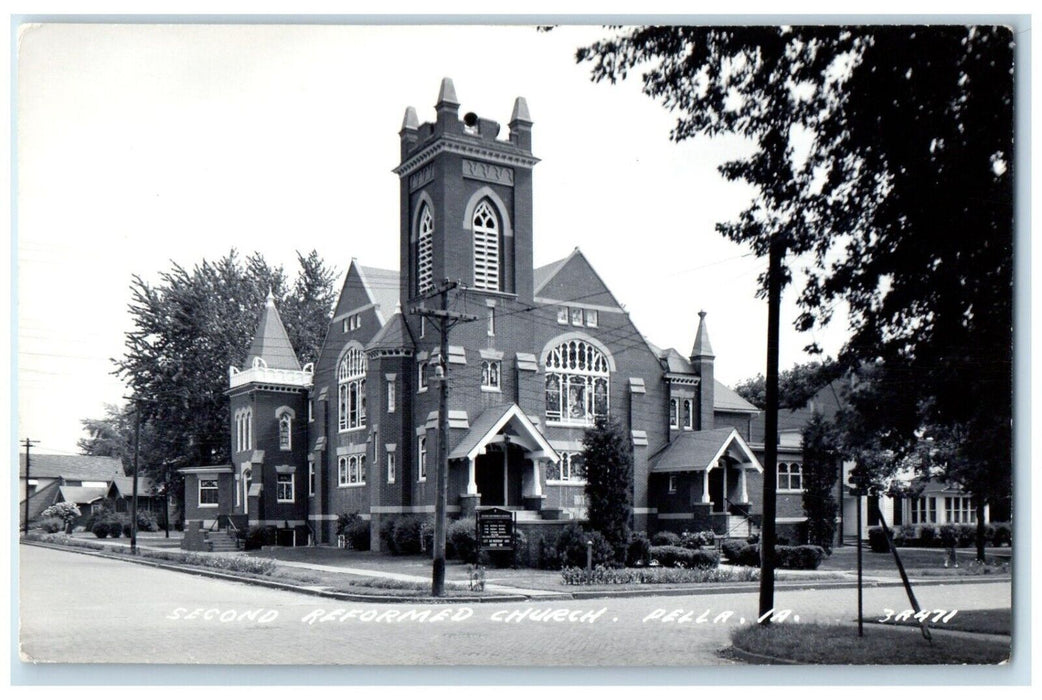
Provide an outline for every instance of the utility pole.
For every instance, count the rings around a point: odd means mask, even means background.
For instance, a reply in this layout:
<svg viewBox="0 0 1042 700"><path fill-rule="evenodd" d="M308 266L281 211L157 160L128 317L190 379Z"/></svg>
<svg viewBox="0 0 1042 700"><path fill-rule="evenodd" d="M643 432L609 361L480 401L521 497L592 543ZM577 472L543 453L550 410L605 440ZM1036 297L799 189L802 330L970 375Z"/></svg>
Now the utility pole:
<svg viewBox="0 0 1042 700"><path fill-rule="evenodd" d="M138 522L137 518L138 498L139 451L140 439L141 409L139 402L135 402L135 434L134 461L132 481L131 527L131 541L130 548L131 554L137 554L137 538Z"/></svg>
<svg viewBox="0 0 1042 700"><path fill-rule="evenodd" d="M477 316L448 311L448 291L460 286L459 281L445 280L440 287L421 297L421 301L436 296L441 296L441 309L429 310L423 307L413 308L411 313L432 319L436 324L440 333L440 354L441 372L439 392L437 476L436 492L434 545L432 572L432 597L444 596L445 570L447 491L448 487L448 445L449 431L448 408L448 341L450 329L460 322L477 320Z"/></svg>
<svg viewBox="0 0 1042 700"><path fill-rule="evenodd" d="M24 441L26 460L26 471L25 475L26 481L25 491L26 495L25 504L25 520L23 533L27 535L29 527L29 507L30 493L29 489L30 473L30 446L39 443L26 437Z"/></svg>
<svg viewBox="0 0 1042 700"><path fill-rule="evenodd" d="M759 600L759 618L762 624L769 624L774 605L776 520L778 417L778 378L780 315L780 301L782 282L781 265L784 249L780 237L777 233L772 236L769 248L768 279L768 297L767 362L765 385L766 396L764 469L763 480L763 519L761 533L761 576Z"/></svg>

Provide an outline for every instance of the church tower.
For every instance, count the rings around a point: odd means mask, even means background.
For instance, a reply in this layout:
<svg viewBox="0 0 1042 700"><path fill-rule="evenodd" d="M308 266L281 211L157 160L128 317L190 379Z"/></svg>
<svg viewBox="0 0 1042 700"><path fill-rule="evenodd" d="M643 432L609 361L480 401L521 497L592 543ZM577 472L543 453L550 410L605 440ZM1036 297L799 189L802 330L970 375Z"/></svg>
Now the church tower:
<svg viewBox="0 0 1042 700"><path fill-rule="evenodd" d="M531 120L525 98L516 98L506 139L500 139L500 123L470 112L459 118L459 103L452 80L446 77L441 83L434 122L420 124L412 106L406 110L401 130L401 162L394 171L400 177L401 225L401 301L406 314L416 299L436 288L446 279L459 280L469 293L492 298L506 295L531 304L533 292L532 263L532 167L539 161L531 154Z"/></svg>
<svg viewBox="0 0 1042 700"><path fill-rule="evenodd" d="M711 345L705 319L706 311L699 311L699 324L689 360L696 374L700 377L699 400L699 430L712 430L714 425L715 378L714 373L715 355Z"/></svg>

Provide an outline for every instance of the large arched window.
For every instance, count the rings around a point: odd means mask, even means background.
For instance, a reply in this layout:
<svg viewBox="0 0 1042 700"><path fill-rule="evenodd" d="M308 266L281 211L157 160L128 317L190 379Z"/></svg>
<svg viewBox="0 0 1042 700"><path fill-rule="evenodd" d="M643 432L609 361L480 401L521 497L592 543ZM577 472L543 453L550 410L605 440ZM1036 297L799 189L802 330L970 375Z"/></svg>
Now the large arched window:
<svg viewBox="0 0 1042 700"><path fill-rule="evenodd" d="M339 364L338 371L339 430L343 431L356 428L364 427L366 423L366 413L365 376L367 368L367 361L364 353L360 348L354 347L347 351Z"/></svg>
<svg viewBox="0 0 1042 700"><path fill-rule="evenodd" d="M474 286L479 289L500 290L500 227L498 219L490 202L486 199L481 201L475 209L472 221L473 238Z"/></svg>
<svg viewBox="0 0 1042 700"><path fill-rule="evenodd" d="M433 289L433 245L434 221L428 204L423 204L418 220L418 236L416 266L417 294L423 294Z"/></svg>
<svg viewBox="0 0 1042 700"><path fill-rule="evenodd" d="M593 423L597 417L607 417L609 409L610 369L607 357L598 349L584 340L570 340L550 349L543 360L546 370L546 416L548 421L588 425Z"/></svg>
<svg viewBox="0 0 1042 700"><path fill-rule="evenodd" d="M238 410L235 414L236 434L236 451L245 451L251 449L252 445L252 411L248 408Z"/></svg>

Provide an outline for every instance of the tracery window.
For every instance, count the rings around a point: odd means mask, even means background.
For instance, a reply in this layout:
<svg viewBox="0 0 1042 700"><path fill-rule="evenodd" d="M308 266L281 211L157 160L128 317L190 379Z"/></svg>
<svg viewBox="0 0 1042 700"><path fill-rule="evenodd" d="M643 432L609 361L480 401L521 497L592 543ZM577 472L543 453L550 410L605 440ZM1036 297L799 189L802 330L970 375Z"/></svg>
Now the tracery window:
<svg viewBox="0 0 1042 700"><path fill-rule="evenodd" d="M417 259L417 288L418 294L424 294L433 288L433 245L434 221L428 206L424 204L420 212L418 234Z"/></svg>
<svg viewBox="0 0 1042 700"><path fill-rule="evenodd" d="M556 481L585 482L586 478L586 473L582 453L578 452L558 452L561 459L560 464L555 464L551 463L547 465L546 475L547 481Z"/></svg>
<svg viewBox="0 0 1042 700"><path fill-rule="evenodd" d="M367 362L364 352L358 348L352 348L347 351L338 368L338 384L339 430L343 431L366 426L366 413L365 376L367 368Z"/></svg>
<svg viewBox="0 0 1042 700"><path fill-rule="evenodd" d="M590 343L580 340L569 340L551 349L543 360L546 370L546 416L548 421L587 425L592 424L597 417L607 417L609 408L610 371L607 357Z"/></svg>
<svg viewBox="0 0 1042 700"><path fill-rule="evenodd" d="M798 463L785 464L781 462L778 466L777 488L779 491L786 490L802 490L802 465Z"/></svg>
<svg viewBox="0 0 1042 700"><path fill-rule="evenodd" d="M279 434L279 442L280 450L292 450L291 434L292 430L292 416L289 411L284 411L278 416Z"/></svg>
<svg viewBox="0 0 1042 700"><path fill-rule="evenodd" d="M500 362L496 360L482 360L482 376L481 385L482 389L497 391L501 389L500 380Z"/></svg>
<svg viewBox="0 0 1042 700"><path fill-rule="evenodd" d="M500 248L499 223L495 213L488 200L484 200L479 203L474 212L472 223L473 230L474 286L479 289L500 290Z"/></svg>

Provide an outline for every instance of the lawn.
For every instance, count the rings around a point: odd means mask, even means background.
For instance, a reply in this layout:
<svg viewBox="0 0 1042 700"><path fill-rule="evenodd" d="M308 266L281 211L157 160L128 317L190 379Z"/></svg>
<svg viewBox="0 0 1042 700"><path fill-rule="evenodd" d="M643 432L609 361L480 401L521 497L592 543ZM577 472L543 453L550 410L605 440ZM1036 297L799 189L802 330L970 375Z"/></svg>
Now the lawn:
<svg viewBox="0 0 1042 700"><path fill-rule="evenodd" d="M795 623L776 623L768 626L751 626L739 628L732 634L732 643L736 648L757 654L789 660L804 664L873 665L999 664L1008 660L1011 646L1006 642L934 635L932 642L926 640L918 632L880 625L865 625L863 637L858 637L857 626Z"/></svg>
<svg viewBox="0 0 1042 700"><path fill-rule="evenodd" d="M957 550L960 569L944 568L945 554L944 549L922 548L897 548L902 562L909 575L970 575L967 566L974 560L975 550L971 548ZM863 565L866 575L877 575L892 576L898 574L893 554L872 552L866 545L862 548ZM820 571L857 571L856 546L834 547L832 554L821 563ZM985 551L987 560L1010 561L1012 551L1009 547L990 548ZM992 567L997 570L989 573L997 573L998 567Z"/></svg>

